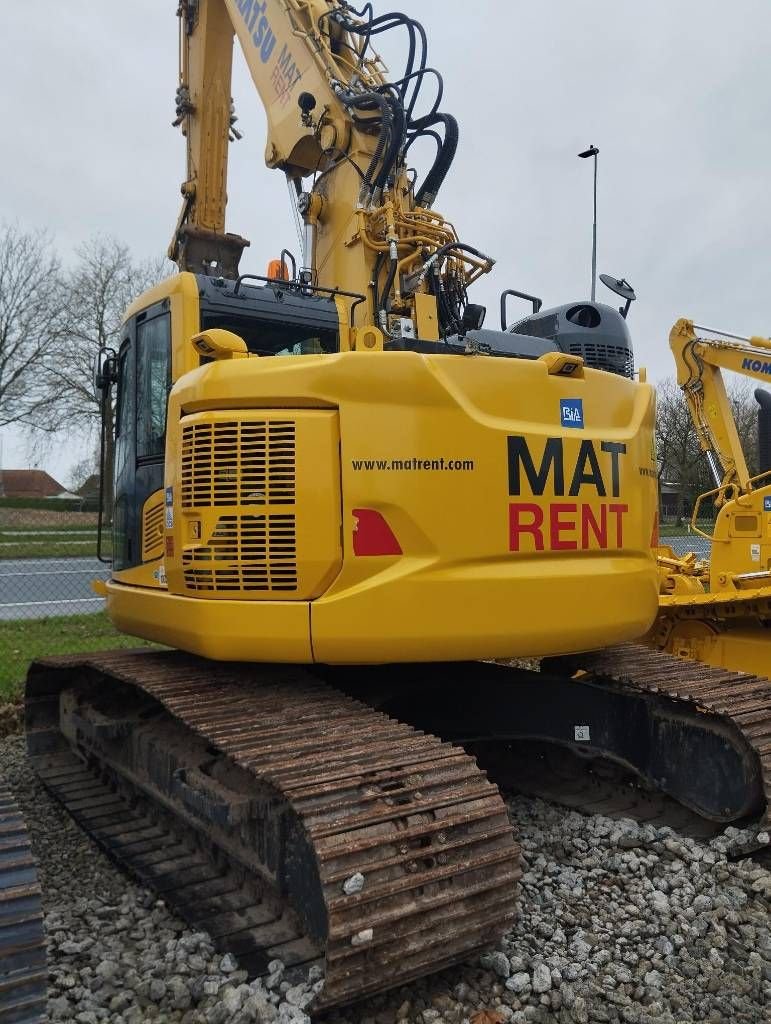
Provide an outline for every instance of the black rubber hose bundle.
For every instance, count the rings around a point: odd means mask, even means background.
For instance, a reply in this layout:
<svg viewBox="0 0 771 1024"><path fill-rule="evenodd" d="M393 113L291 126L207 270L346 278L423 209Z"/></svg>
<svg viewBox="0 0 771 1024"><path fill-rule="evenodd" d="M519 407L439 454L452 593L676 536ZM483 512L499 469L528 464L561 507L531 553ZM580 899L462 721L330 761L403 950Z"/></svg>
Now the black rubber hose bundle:
<svg viewBox="0 0 771 1024"><path fill-rule="evenodd" d="M380 111L380 130L378 142L370 164L365 173L362 188L362 196L371 196L374 188L375 175L386 151L386 147L391 145L394 116L392 104L387 96L378 92L372 92L359 94L340 91L339 95L342 102L352 109L372 110L376 106Z"/></svg>
<svg viewBox="0 0 771 1024"><path fill-rule="evenodd" d="M459 129L457 120L450 114L438 114L434 123L440 123L444 125L445 131L445 137L432 167L416 196L417 205L430 207L434 202L443 183L450 169L457 151L459 136Z"/></svg>

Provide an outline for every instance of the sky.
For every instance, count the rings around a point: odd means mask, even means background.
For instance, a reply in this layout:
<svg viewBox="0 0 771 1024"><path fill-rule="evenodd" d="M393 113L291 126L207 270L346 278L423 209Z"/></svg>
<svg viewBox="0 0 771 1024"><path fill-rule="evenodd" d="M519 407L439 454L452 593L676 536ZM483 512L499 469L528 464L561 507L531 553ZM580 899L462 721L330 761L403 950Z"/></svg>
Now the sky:
<svg viewBox="0 0 771 1024"><path fill-rule="evenodd" d="M639 363L657 380L672 373L667 333L678 316L740 334L771 334L771 311L768 307L769 169L771 162L771 66L768 59L771 15L769 0L540 0L536 3L517 0L399 0L398 8L420 19L429 35L429 62L445 76L443 109L456 115L461 127L460 151L435 207L456 225L460 238L498 259L494 273L477 286L471 298L488 306L488 326L497 326L498 294L507 286L542 296L546 306L589 297L593 170L576 153L593 143L600 148L598 270L629 279L638 294L629 319ZM5 144L0 169L0 220L50 231L64 259L94 234L110 234L127 243L139 259L164 254L175 223L184 171L184 143L172 125L177 74L177 32L174 0L132 0L131 4L38 0L33 4L5 4L0 49L0 114ZM239 53L232 87L244 140L231 148L228 229L252 239L241 269L261 274L283 246L298 250L283 174L264 168L265 117ZM66 481L68 467L89 453L71 440L34 455L11 430L2 439L2 465L7 468L39 463ZM393 68L401 64L398 46L385 54ZM384 0L374 0L378 14L391 9ZM597 299L616 302L600 285Z"/></svg>

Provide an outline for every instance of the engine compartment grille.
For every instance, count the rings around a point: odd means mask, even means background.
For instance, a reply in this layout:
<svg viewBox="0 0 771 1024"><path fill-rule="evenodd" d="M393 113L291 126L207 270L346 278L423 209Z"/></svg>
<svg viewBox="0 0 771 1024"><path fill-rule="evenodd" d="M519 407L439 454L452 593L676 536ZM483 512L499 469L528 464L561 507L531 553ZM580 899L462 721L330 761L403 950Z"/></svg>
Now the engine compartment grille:
<svg viewBox="0 0 771 1024"><path fill-rule="evenodd" d="M295 516L291 514L262 515L224 515L219 518L215 529L205 545L186 547L183 552L183 569L186 588L196 591L296 591L298 583Z"/></svg>
<svg viewBox="0 0 771 1024"><path fill-rule="evenodd" d="M296 499L296 424L290 420L231 420L186 424L182 431L181 484L181 501L183 509L245 505L293 505Z"/></svg>
<svg viewBox="0 0 771 1024"><path fill-rule="evenodd" d="M164 566L170 593L210 600L266 602L295 602L313 600L327 589L342 565L342 511L339 420L337 410L259 406L182 412L178 423L176 449L180 455L171 470L164 493L166 530Z"/></svg>
<svg viewBox="0 0 771 1024"><path fill-rule="evenodd" d="M613 373L632 379L634 375L634 357L632 352L628 347L598 342L583 342L579 343L571 343L567 346L569 354L579 356L584 359L587 366Z"/></svg>
<svg viewBox="0 0 771 1024"><path fill-rule="evenodd" d="M164 523L164 503L163 492L158 492L154 499L149 499L145 506L142 523L142 561L147 562L162 557L163 553Z"/></svg>

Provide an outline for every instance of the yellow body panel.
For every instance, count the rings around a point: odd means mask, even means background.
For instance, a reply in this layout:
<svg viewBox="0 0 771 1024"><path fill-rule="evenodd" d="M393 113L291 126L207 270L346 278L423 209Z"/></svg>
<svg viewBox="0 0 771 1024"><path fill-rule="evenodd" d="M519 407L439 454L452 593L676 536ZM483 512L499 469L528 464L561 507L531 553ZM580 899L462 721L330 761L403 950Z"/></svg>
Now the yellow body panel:
<svg viewBox="0 0 771 1024"><path fill-rule="evenodd" d="M166 523L164 568L169 590L142 587L134 569L116 574L108 588L108 614L125 631L217 658L278 661L373 662L544 655L590 649L639 637L649 629L656 613L658 585L650 538L658 501L652 460L653 388L589 368L576 380L550 373L548 361L382 351L217 360L190 370L197 317L188 286L169 281L173 315L192 332L174 331L174 386L170 395L165 466ZM582 400L584 427L561 425L561 400ZM282 468L281 449L292 427L291 482L273 471ZM276 447L260 425L278 424ZM225 448L213 449L209 439L222 429ZM191 487L205 497L191 508Z"/></svg>
<svg viewBox="0 0 771 1024"><path fill-rule="evenodd" d="M769 672L769 647L768 632L759 621L751 619L742 622L696 618L690 621L675 621L669 624L669 632L664 636L662 622L653 637L655 646L671 654L717 667L763 676L767 676ZM771 606L771 592L766 602Z"/></svg>
<svg viewBox="0 0 771 1024"><path fill-rule="evenodd" d="M710 559L710 591L721 590L735 591L736 576L771 571L771 484L751 491L723 505L716 520ZM771 576L767 581L771 587Z"/></svg>
<svg viewBox="0 0 771 1024"><path fill-rule="evenodd" d="M172 595L165 591L150 591L109 581L107 585L107 612L116 627L121 631L217 660L309 663L313 661L310 643L308 602L289 603L265 602L260 604L259 614L255 614L255 607L242 601L216 601Z"/></svg>

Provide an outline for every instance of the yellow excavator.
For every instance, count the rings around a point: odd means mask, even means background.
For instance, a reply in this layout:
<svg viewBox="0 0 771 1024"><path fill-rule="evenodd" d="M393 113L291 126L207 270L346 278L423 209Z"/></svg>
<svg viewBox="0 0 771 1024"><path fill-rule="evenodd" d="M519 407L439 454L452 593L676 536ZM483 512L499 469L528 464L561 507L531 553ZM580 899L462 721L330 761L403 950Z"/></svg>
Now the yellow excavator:
<svg viewBox="0 0 771 1024"><path fill-rule="evenodd" d="M760 337L701 337L691 321L680 319L671 331L670 344L676 361L678 377L702 449L708 460L717 487L699 497L693 509L691 529L711 543L711 555L708 561L698 559L693 553L679 558L669 549L661 549L659 560L662 586L661 610L650 639L654 646L680 656L712 665L765 676L771 665L771 542L771 395L762 388L755 393L759 406L759 449L762 473L751 476L724 383L724 369L766 383L771 382L771 340ZM718 512L712 533L705 533L698 524L703 508L711 500Z"/></svg>
<svg viewBox="0 0 771 1024"><path fill-rule="evenodd" d="M658 505L653 390L635 370L624 310L584 300L544 310L539 299L509 287L503 292L501 330L488 330L467 289L494 264L434 208L458 144L458 123L441 109L442 76L428 64L426 31L415 19L334 0L181 0L177 121L188 140L183 206L170 251L181 272L140 297L128 311L117 350L100 354L95 381L105 404L117 387L111 577L100 589L118 628L172 648L45 659L30 666L26 694L27 749L43 781L96 841L196 927L204 928L254 976L279 958L291 971L323 966L314 1009L342 1004L456 963L497 940L516 915L518 846L500 793L483 769L508 782L516 759L545 778L555 749L588 766L611 763L624 773L623 796L654 789L718 823L759 817L767 808L764 754L740 719L757 688L737 676L729 711L718 704L727 676L707 668L692 682L682 661L632 642L650 630L658 609L658 572L650 541ZM224 231L229 140L238 136L231 100L231 60L236 36L268 117L267 165L286 174L304 242L298 259L286 250L263 277L238 271L246 240ZM385 32L403 37L405 68L391 78L373 47ZM532 302L532 314L510 325L506 313L511 296ZM410 166L418 143L435 149L425 177ZM544 657L539 673L512 661Z"/></svg>

